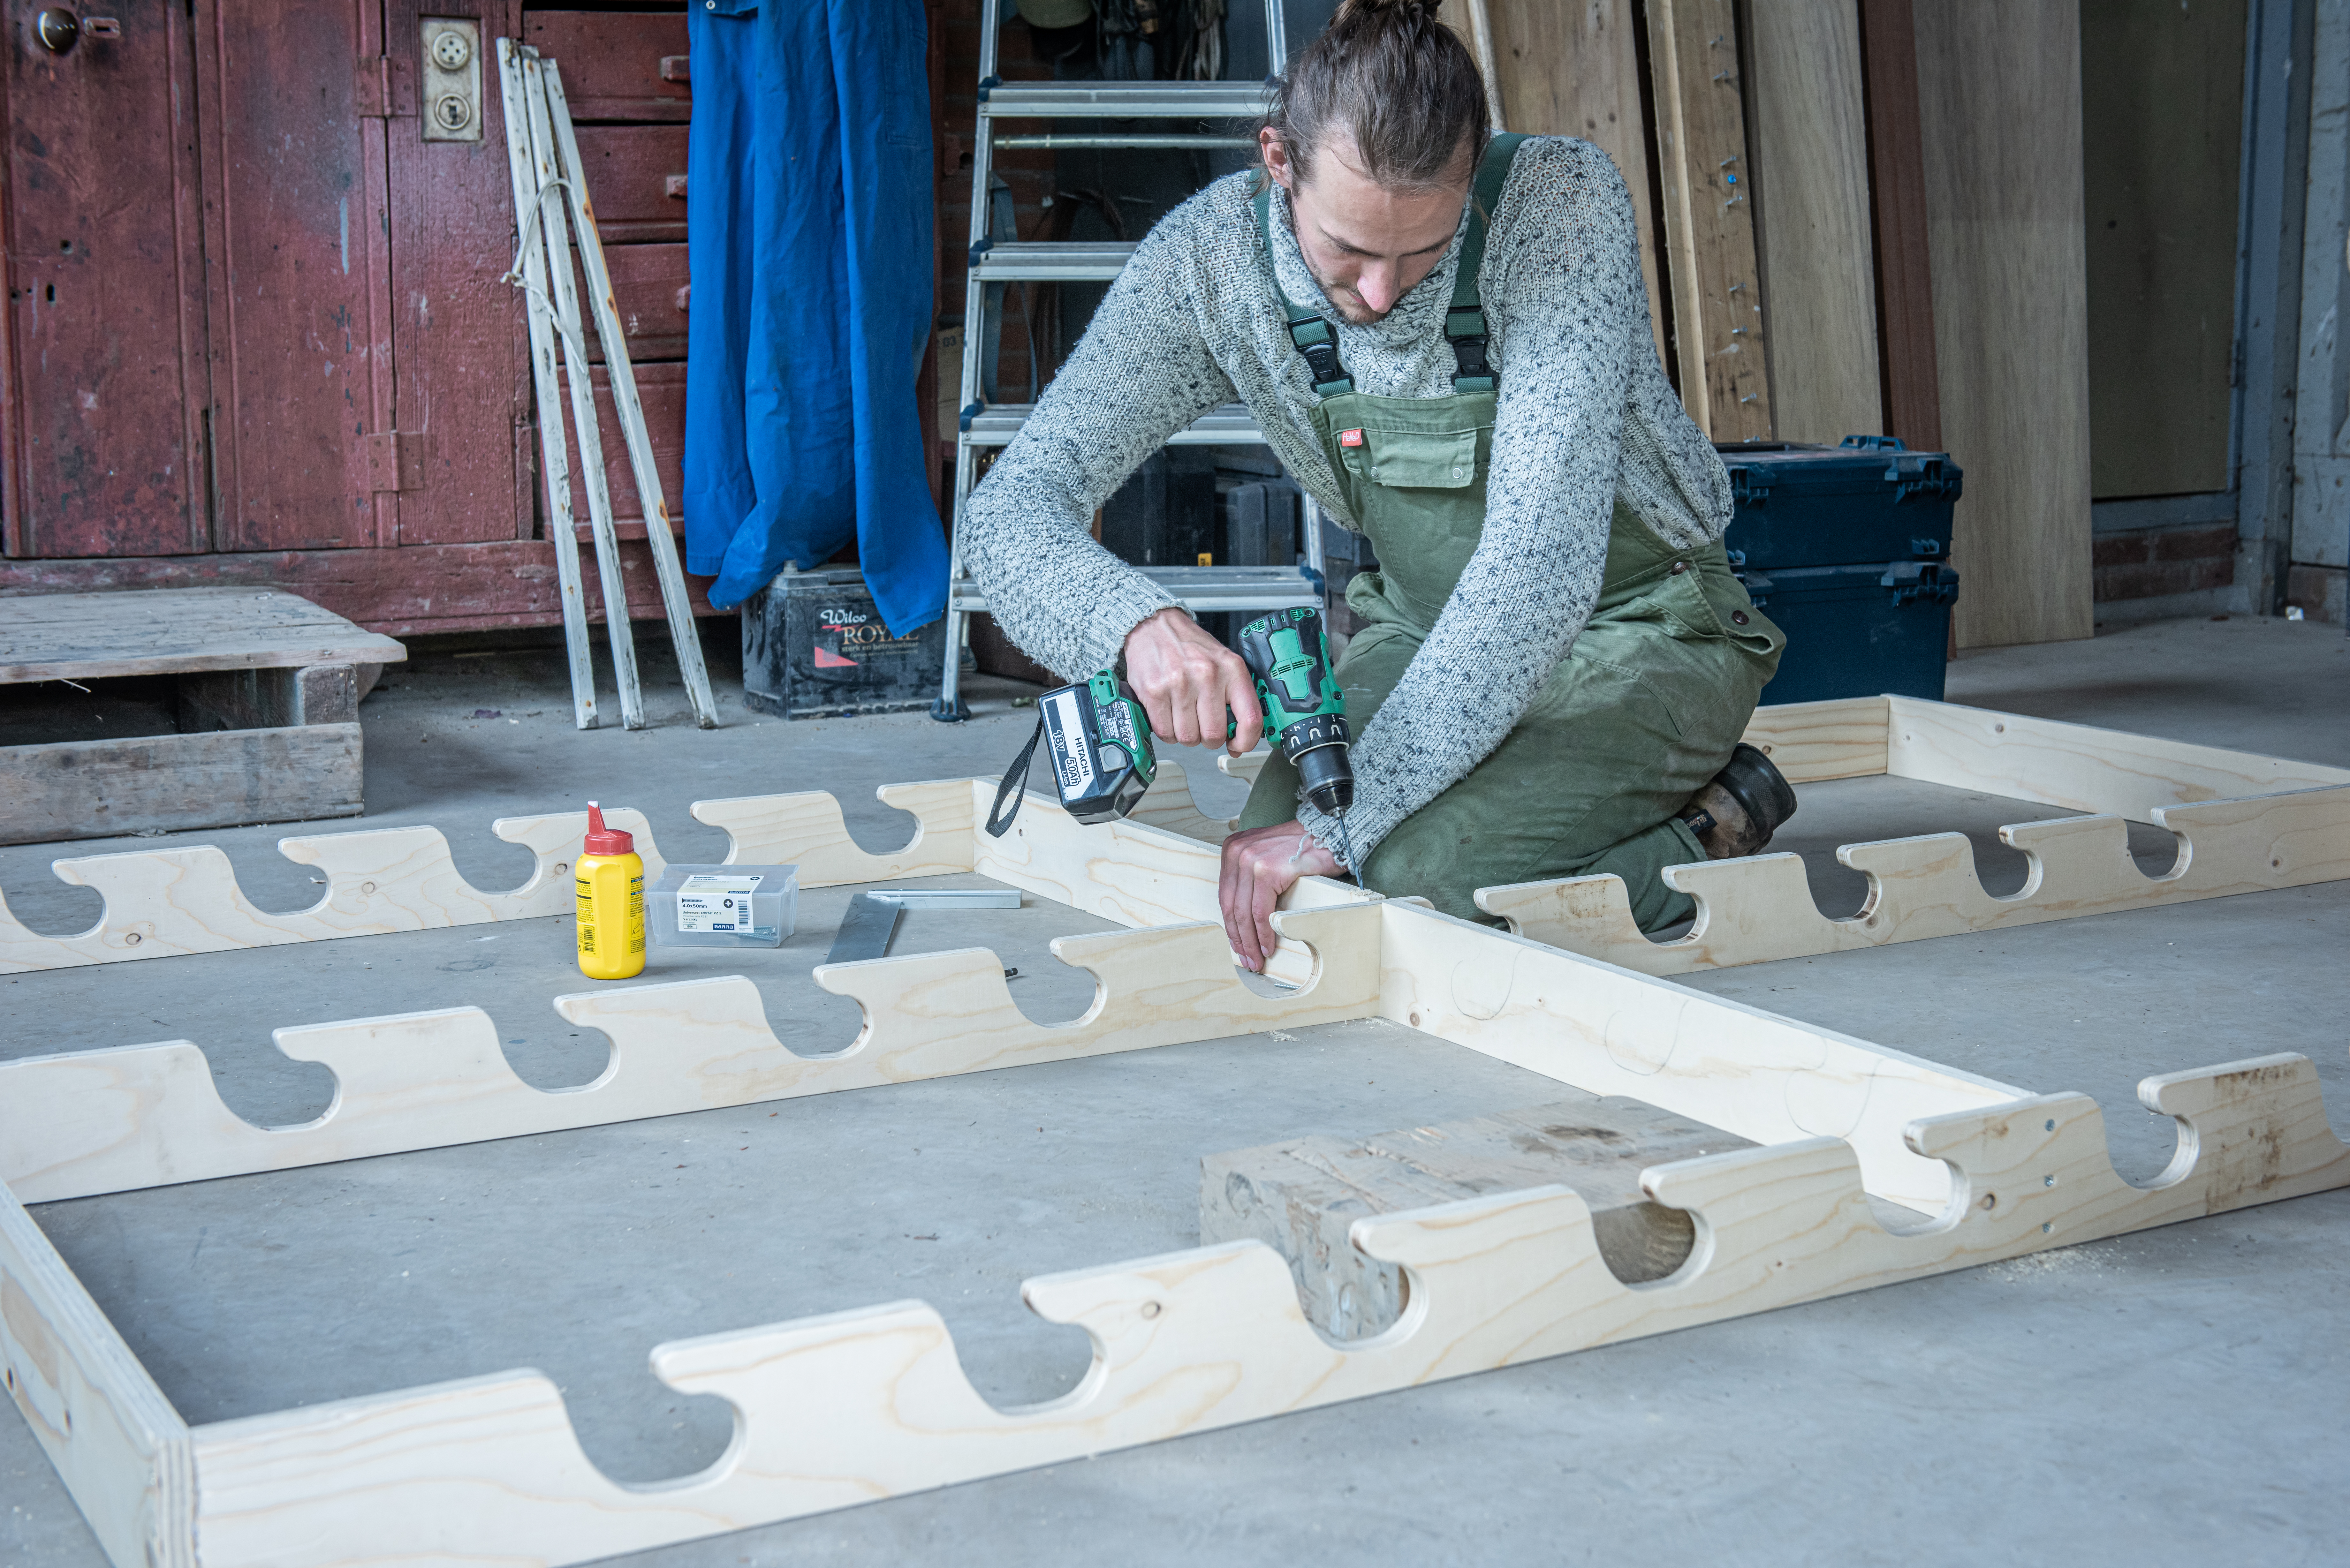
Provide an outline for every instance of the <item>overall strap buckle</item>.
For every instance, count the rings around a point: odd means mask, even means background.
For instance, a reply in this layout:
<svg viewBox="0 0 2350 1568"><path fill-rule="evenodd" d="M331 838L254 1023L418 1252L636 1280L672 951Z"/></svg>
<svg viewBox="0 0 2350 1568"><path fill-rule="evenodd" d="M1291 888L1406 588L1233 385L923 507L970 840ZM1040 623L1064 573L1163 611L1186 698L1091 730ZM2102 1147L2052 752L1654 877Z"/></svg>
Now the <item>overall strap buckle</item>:
<svg viewBox="0 0 2350 1568"><path fill-rule="evenodd" d="M1308 314L1291 317L1287 328L1295 347L1306 361L1314 382L1313 390L1317 398L1354 392L1354 384L1339 358L1335 334L1326 320L1316 315Z"/></svg>
<svg viewBox="0 0 2350 1568"><path fill-rule="evenodd" d="M1456 357L1456 372L1452 379L1455 392L1492 391L1498 387L1498 373L1488 361L1489 335L1482 309L1472 303L1465 308L1457 305L1446 314L1445 333Z"/></svg>

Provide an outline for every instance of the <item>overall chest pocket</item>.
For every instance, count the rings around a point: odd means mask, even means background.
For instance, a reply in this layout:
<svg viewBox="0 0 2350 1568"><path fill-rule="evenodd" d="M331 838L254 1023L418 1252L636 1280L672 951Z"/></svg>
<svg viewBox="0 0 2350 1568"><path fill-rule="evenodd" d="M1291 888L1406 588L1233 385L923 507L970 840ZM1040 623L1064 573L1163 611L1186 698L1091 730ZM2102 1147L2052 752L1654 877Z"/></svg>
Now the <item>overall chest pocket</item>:
<svg viewBox="0 0 2350 1568"><path fill-rule="evenodd" d="M1460 489L1472 486L1478 475L1478 430L1472 429L1445 432L1371 430L1367 433L1367 477L1377 483L1396 488Z"/></svg>

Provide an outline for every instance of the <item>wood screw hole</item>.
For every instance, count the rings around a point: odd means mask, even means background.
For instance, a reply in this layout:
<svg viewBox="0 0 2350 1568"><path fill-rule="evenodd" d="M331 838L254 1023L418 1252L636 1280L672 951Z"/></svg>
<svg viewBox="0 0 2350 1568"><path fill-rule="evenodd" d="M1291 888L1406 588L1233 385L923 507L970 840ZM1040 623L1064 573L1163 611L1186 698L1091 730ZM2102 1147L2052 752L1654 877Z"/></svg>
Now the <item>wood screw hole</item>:
<svg viewBox="0 0 2350 1568"><path fill-rule="evenodd" d="M1159 1315L1162 1310L1162 1303L1156 1301L1144 1303L1141 1308L1141 1315L1147 1319L1153 1319Z"/></svg>
<svg viewBox="0 0 2350 1568"><path fill-rule="evenodd" d="M1993 729L1995 733L2004 733L2004 726L2003 722L1994 724Z"/></svg>
<svg viewBox="0 0 2350 1568"><path fill-rule="evenodd" d="M127 934L125 938L126 946L138 946L143 940L141 934L134 931Z"/></svg>
<svg viewBox="0 0 2350 1568"><path fill-rule="evenodd" d="M2056 1184L2056 1178L2051 1173L2043 1178L2043 1186L2047 1188L2054 1188Z"/></svg>
<svg viewBox="0 0 2350 1568"><path fill-rule="evenodd" d="M2055 1129L2056 1125L2055 1121L2053 1117L2046 1120L2044 1124L2044 1130L2052 1132Z"/></svg>
<svg viewBox="0 0 2350 1568"><path fill-rule="evenodd" d="M1997 1197L1995 1193L1986 1192L1981 1200L1980 1207L1986 1211L1994 1210L1997 1201Z"/></svg>
<svg viewBox="0 0 2350 1568"><path fill-rule="evenodd" d="M2041 1230L2043 1234L2053 1233L2053 1222L2043 1222L2041 1227Z"/></svg>
<svg viewBox="0 0 2350 1568"><path fill-rule="evenodd" d="M378 886L372 881L366 881L361 884L360 891L364 894L369 895L375 894Z"/></svg>

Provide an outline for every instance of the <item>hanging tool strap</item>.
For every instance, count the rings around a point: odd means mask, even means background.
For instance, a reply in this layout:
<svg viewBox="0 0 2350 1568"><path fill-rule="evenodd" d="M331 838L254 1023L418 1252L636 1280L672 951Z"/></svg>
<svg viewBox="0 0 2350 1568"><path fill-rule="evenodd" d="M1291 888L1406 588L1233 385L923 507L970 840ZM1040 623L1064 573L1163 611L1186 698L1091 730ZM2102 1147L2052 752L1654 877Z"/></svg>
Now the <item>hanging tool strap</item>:
<svg viewBox="0 0 2350 1568"><path fill-rule="evenodd" d="M1001 782L986 824L989 835L1000 838L1008 831L1016 818L1024 797L1026 783L1034 754L1045 732L1045 721L1040 713L1036 725L1026 743L1018 753ZM1007 798L1011 803L1009 813L1004 810Z"/></svg>

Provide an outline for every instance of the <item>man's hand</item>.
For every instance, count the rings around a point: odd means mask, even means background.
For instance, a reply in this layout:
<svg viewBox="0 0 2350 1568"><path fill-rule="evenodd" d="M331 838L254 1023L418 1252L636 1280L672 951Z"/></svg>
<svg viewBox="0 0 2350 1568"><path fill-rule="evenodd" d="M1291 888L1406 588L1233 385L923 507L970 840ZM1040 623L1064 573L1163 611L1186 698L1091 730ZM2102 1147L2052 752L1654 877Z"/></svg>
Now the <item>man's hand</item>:
<svg viewBox="0 0 2350 1568"><path fill-rule="evenodd" d="M1245 662L1204 630L1182 609L1170 607L1144 620L1128 634L1125 645L1128 680L1140 699L1158 738L1183 744L1215 744L1224 741L1227 708L1239 723L1228 747L1236 756L1254 748L1263 732L1263 714Z"/></svg>
<svg viewBox="0 0 2350 1568"><path fill-rule="evenodd" d="M1220 893L1222 919L1231 944L1249 970L1261 972L1279 942L1270 919L1280 897L1304 875L1340 876L1336 856L1312 839L1296 820L1232 835L1223 842Z"/></svg>

